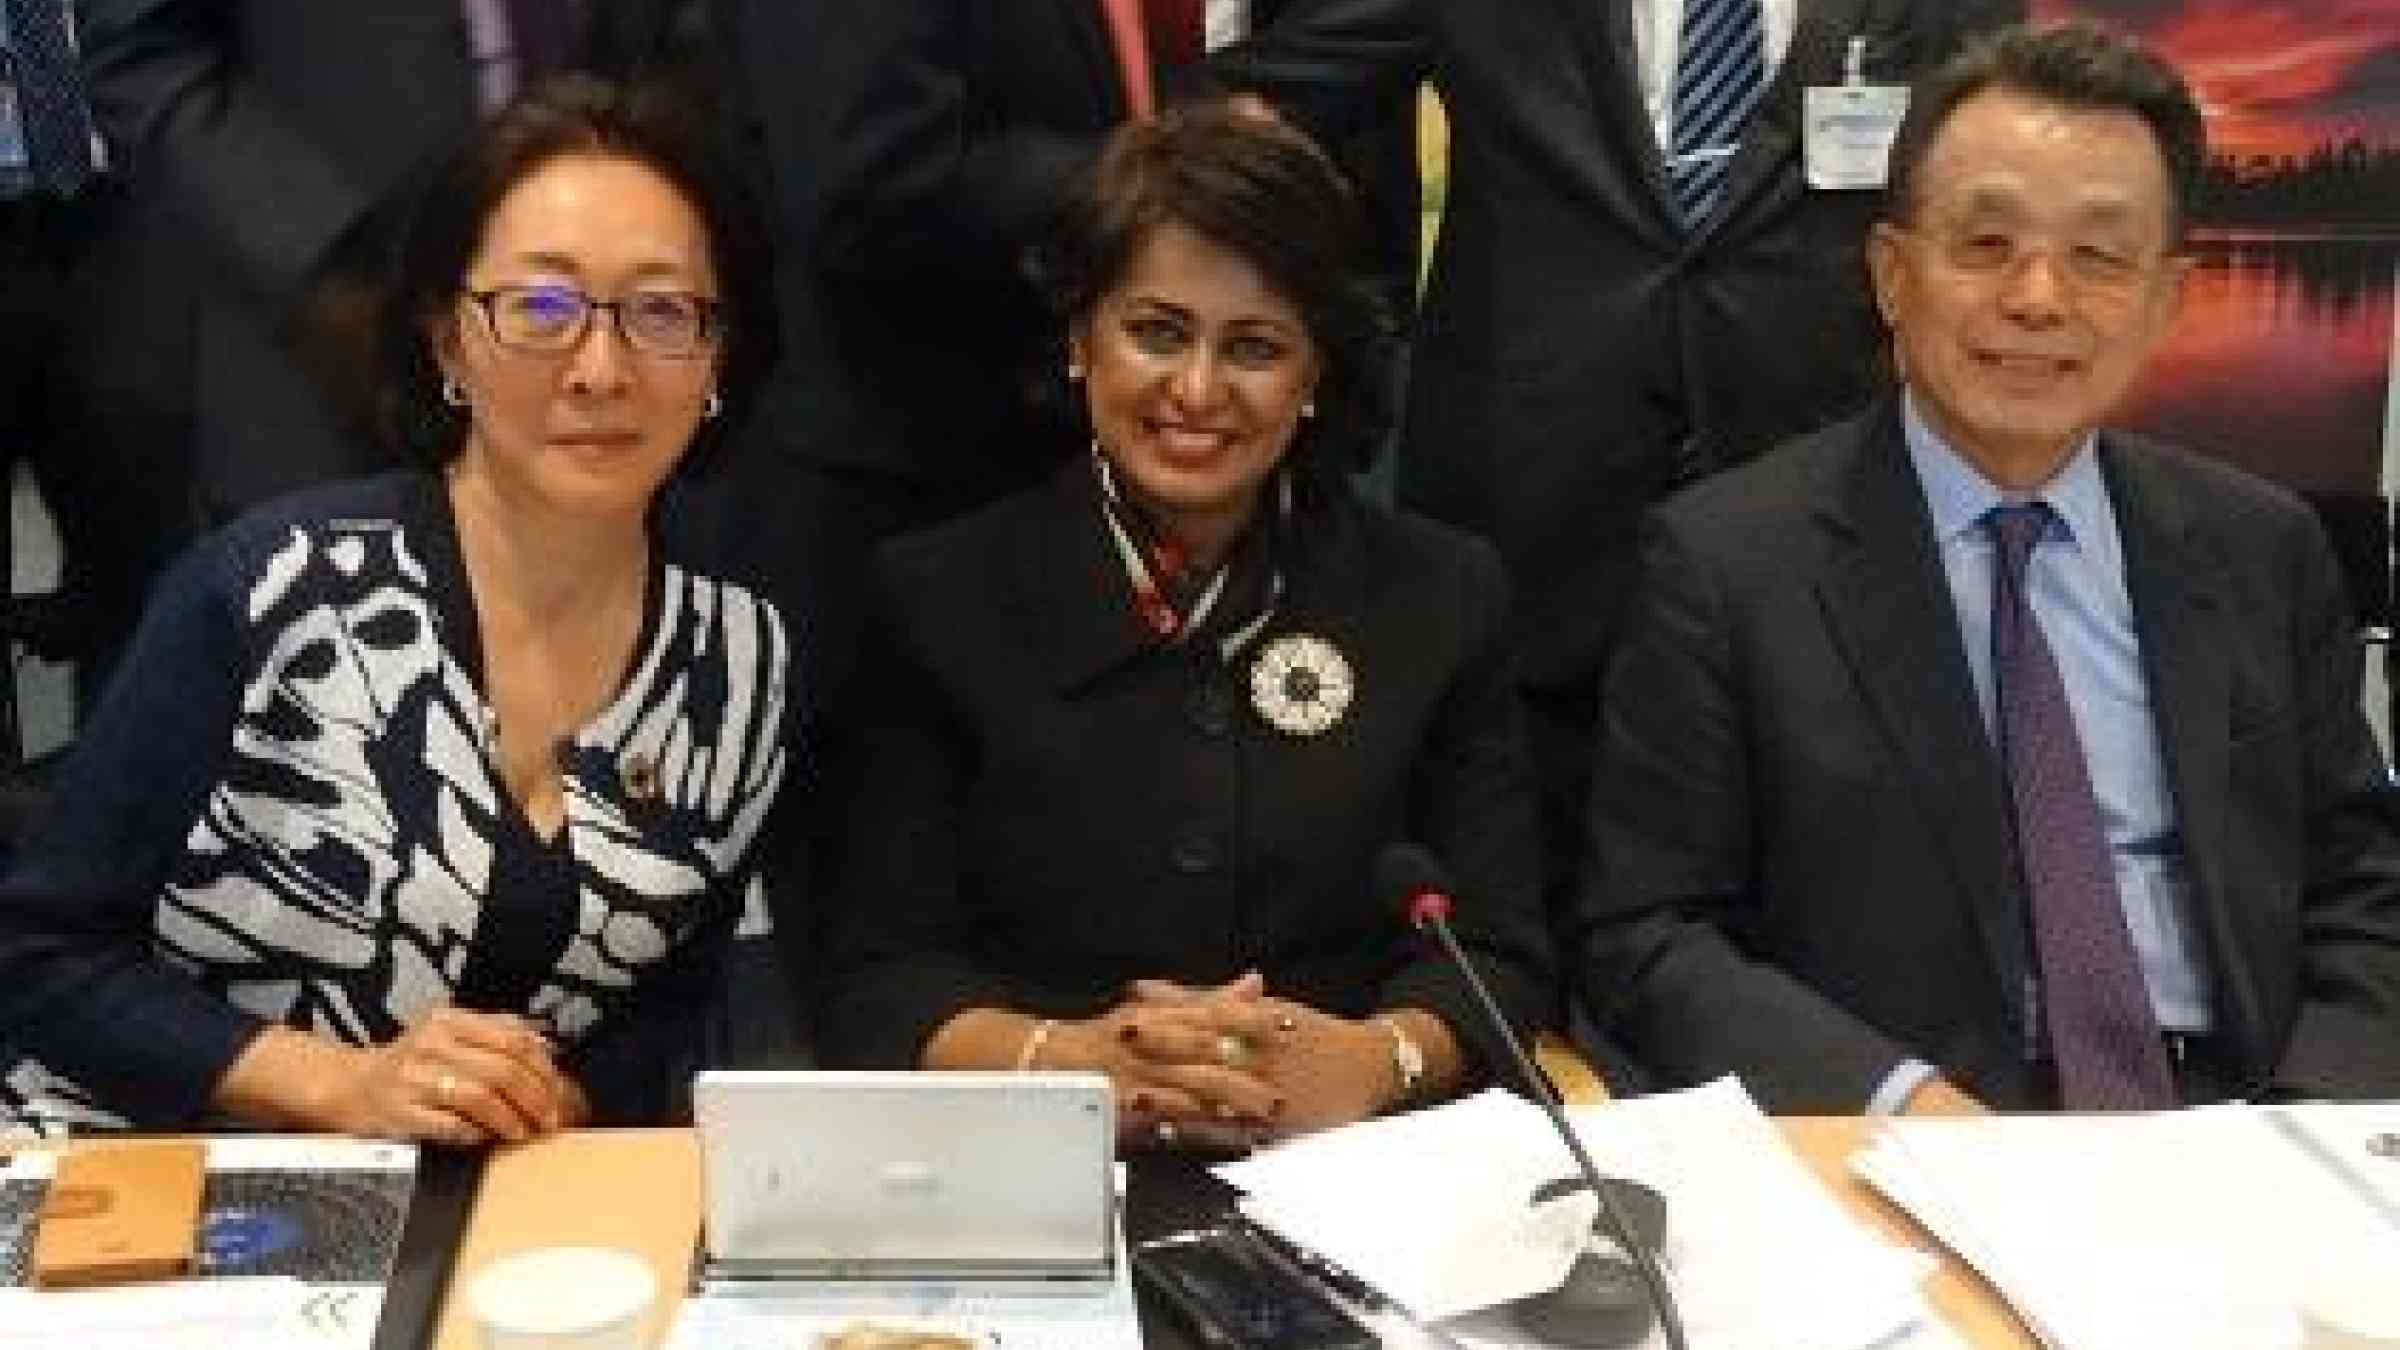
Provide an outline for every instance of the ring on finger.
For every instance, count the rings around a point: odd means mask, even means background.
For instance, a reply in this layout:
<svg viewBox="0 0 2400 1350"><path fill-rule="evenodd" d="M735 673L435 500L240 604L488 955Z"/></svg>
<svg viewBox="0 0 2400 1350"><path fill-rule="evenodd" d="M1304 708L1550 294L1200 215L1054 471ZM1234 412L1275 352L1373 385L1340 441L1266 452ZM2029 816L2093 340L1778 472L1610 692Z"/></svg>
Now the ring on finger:
<svg viewBox="0 0 2400 1350"><path fill-rule="evenodd" d="M1247 1065L1251 1059L1252 1047L1247 1039L1231 1033L1225 1033L1218 1036L1216 1042L1217 1057L1222 1065L1228 1068L1239 1069Z"/></svg>
<svg viewBox="0 0 2400 1350"><path fill-rule="evenodd" d="M433 1083L434 1096L438 1102L447 1105L455 1098L461 1085L458 1077L455 1073L445 1070L438 1074Z"/></svg>

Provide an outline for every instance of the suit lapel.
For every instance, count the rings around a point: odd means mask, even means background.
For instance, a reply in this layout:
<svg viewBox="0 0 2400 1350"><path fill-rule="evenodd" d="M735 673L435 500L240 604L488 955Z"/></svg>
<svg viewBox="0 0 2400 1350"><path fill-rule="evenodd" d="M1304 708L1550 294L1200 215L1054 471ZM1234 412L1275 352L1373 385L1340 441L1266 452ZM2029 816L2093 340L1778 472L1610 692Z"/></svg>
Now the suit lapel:
<svg viewBox="0 0 2400 1350"><path fill-rule="evenodd" d="M1630 35L1624 11L1631 0L1549 0L1559 15L1562 27L1580 54L1582 68L1596 75L1616 69L1617 59L1613 46L1617 31L1625 28L1628 44Z"/></svg>
<svg viewBox="0 0 2400 1350"><path fill-rule="evenodd" d="M1669 239L1679 232L1653 123L1641 95L1640 64L1630 7L1638 0L1552 0L1561 27L1577 53L1600 137L1622 137L1639 181L1622 185L1636 202L1648 205L1643 217L1652 229Z"/></svg>
<svg viewBox="0 0 2400 1350"><path fill-rule="evenodd" d="M1866 0L1800 0L1794 32L1784 59L1771 78L1730 164L1717 224L1732 218L1751 199L1775 180L1777 168L1796 152L1801 138L1802 90L1810 82L1822 82L1841 68L1841 53L1849 36L1860 29Z"/></svg>
<svg viewBox="0 0 2400 1350"><path fill-rule="evenodd" d="M2151 453L2104 435L2100 456L2118 526L2152 714L2183 847L2194 917L2206 934L2224 1026L2244 1039L2245 1063L2266 1063L2272 1056L2253 1044L2264 1021L2243 941L2226 898L2221 851L2229 793L2230 667L2221 564L2194 527L2190 502Z"/></svg>
<svg viewBox="0 0 2400 1350"><path fill-rule="evenodd" d="M1076 456L1063 466L1040 498L1020 568L1021 613L1044 626L1057 688L1069 693L1144 651L1154 640L1135 615L1130 579L1104 522L1098 486L1086 456Z"/></svg>
<svg viewBox="0 0 2400 1350"><path fill-rule="evenodd" d="M1828 539L1817 591L1838 649L1923 808L1923 821L1950 863L1955 889L1974 913L2011 1006L2019 1005L2025 959L2023 920L2011 878L2004 782L1976 701L1955 611L1920 489L1902 442L1897 404L1889 401L1857 425L1857 453L1836 459L1820 493L1817 515Z"/></svg>
<svg viewBox="0 0 2400 1350"><path fill-rule="evenodd" d="M1640 166L1650 201L1656 206L1658 223L1672 234L1681 230L1655 124L1642 94L1641 57L1634 29L1631 6L1637 0L1601 0L1605 65L1598 67L1600 95L1607 105L1603 110L1614 124L1624 129L1632 143L1633 161ZM1591 0L1585 0L1578 8L1592 10Z"/></svg>

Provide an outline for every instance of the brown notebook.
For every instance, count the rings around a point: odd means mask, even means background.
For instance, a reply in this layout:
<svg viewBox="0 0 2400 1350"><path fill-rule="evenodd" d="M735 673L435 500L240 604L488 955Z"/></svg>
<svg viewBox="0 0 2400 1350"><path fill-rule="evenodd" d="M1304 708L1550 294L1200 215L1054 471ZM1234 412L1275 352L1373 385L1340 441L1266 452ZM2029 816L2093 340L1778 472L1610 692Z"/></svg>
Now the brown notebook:
<svg viewBox="0 0 2400 1350"><path fill-rule="evenodd" d="M177 1277L189 1272L194 1256L206 1164L204 1146L198 1142L146 1141L80 1145L61 1156L41 1209L32 1252L32 1279L37 1286L55 1288Z"/></svg>

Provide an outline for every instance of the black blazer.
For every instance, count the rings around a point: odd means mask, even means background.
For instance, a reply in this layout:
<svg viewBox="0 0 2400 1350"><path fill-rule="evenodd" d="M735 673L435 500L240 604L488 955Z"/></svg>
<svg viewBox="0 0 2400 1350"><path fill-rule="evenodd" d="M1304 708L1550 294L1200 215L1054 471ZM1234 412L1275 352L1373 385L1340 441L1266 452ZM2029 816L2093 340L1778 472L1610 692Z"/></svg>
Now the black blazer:
<svg viewBox="0 0 2400 1350"><path fill-rule="evenodd" d="M1081 439L1065 409L1038 412L1027 400L1033 379L1054 374L1057 324L1024 272L1025 251L1040 240L1104 139L1129 111L1099 0L831 0L811 5L742 0L743 53L775 168L781 238L809 254L804 274L785 278L784 297L796 348L820 364L792 363L786 396L808 410L784 419L801 457L901 476L931 496L937 517L1035 483ZM1311 87L1322 75L1373 50L1371 40L1343 32L1341 49L1250 67L1238 46L1183 74L1194 89L1235 82L1344 113L1333 128L1357 131L1378 199L1383 265L1411 276L1416 228L1413 97L1395 88L1370 101L1326 98ZM1286 27L1297 0L1254 0L1254 43Z"/></svg>
<svg viewBox="0 0 2400 1350"><path fill-rule="evenodd" d="M1291 565L1287 598L1259 643L1300 631L1331 639L1355 669L1357 693L1343 721L1312 739L1272 730L1250 705L1247 656L1230 670L1210 652L1158 647L1135 618L1123 565L1105 531L1091 473L1077 462L1050 483L938 529L887 544L875 570L885 636L867 659L874 693L856 742L867 749L823 797L855 812L832 871L819 1049L829 1064L909 1066L940 1024L967 1007L1000 1006L1079 1016L1110 1006L1135 976L1216 982L1256 967L1276 993L1346 1016L1397 1005L1434 1010L1485 1063L1498 1063L1460 984L1373 888L1375 854L1394 840L1419 840L1448 861L1460 888L1459 930L1514 1018L1528 1022L1548 1006L1550 966L1535 903L1528 768L1501 636L1506 587L1488 547L1347 495L1302 518L1306 554Z"/></svg>
<svg viewBox="0 0 2400 1350"><path fill-rule="evenodd" d="M97 119L134 177L157 202L161 228L178 236L191 286L160 294L152 322L192 334L193 482L205 514L222 517L291 488L361 474L393 458L335 405L292 355L298 311L331 264L372 269L408 186L471 127L477 114L476 78L459 0L78 0ZM647 57L639 43L674 39L669 17L699 0L599 0L593 11L591 53L609 73L626 74Z"/></svg>
<svg viewBox="0 0 2400 1350"><path fill-rule="evenodd" d="M1542 685L1577 684L1593 676L1631 574L1638 513L1670 487L1849 413L1865 400L1879 339L1865 291L1860 249L1876 193L1818 193L1803 187L1799 154L1801 89L1840 80L1846 39L1867 37L1869 78L1904 82L1952 51L1961 31L2022 7L2013 0L1801 0L1795 38L1731 167L1722 217L1698 240L1687 237L1674 215L1653 127L1641 100L1629 0L1295 0L1354 38L1299 47L1296 59L1357 52L1386 62L1385 78L1434 80L1451 115L1450 171L1444 216L1424 299L1398 466L1403 503L1493 538L1521 590L1517 624L1524 677ZM1413 49L1394 38L1396 21L1414 30ZM1318 30L1298 23L1290 47Z"/></svg>
<svg viewBox="0 0 2400 1350"><path fill-rule="evenodd" d="M2022 1054L2026 921L2010 883L2004 782L1978 711L1952 600L1892 404L1683 494L1656 511L1646 535L1644 578L1605 697L1582 976L1586 993L1634 1053L1677 1084L1738 1071L1769 1111L1856 1112L1901 1058L1930 1060L1976 1095L2006 1108L2049 1104ZM2101 445L2214 1003L2217 1050L2246 1088L2332 1096L2394 1095L2400 1084L2400 812L2358 706L2361 654L2337 569L2314 516L2281 490L2155 443L2109 432Z"/></svg>

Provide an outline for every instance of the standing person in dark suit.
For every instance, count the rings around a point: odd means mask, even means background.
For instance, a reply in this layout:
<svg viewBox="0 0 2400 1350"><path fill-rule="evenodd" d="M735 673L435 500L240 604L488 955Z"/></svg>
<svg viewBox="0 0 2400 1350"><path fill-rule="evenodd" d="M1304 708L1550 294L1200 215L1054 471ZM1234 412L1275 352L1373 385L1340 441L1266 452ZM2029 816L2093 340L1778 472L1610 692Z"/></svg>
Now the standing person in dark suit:
<svg viewBox="0 0 2400 1350"><path fill-rule="evenodd" d="M1320 150L1280 122L1198 105L1120 129L1061 227L1050 276L1094 450L1054 468L1051 482L883 548L873 569L879 633L866 647L859 754L823 798L849 807L821 911L828 919L819 1049L829 1063L888 1067L1096 1069L1112 1077L1124 1135L1161 1146L1248 1142L1355 1120L1457 1091L1499 1062L1458 974L1396 916L1371 875L1381 848L1411 838L1445 856L1460 878L1462 940L1517 1022L1539 1017L1551 998L1546 938L1535 908L1530 786L1504 639L1506 582L1488 545L1371 502L1350 485L1344 460L1380 422L1375 309L1349 266L1353 202Z"/></svg>
<svg viewBox="0 0 2400 1350"><path fill-rule="evenodd" d="M28 463L61 534L62 572L55 598L11 601L10 639L25 638L46 656L76 662L79 696L95 692L137 617L150 579L178 547L183 519L181 390L161 387L153 372L174 364L184 338L138 321L131 300L143 288L174 287L124 175L110 172L96 150L68 0L0 0L0 82L13 96L0 111L0 464Z"/></svg>
<svg viewBox="0 0 2400 1350"><path fill-rule="evenodd" d="M155 0L81 0L95 111L110 141L149 196L159 229L182 239L191 292L161 297L151 322L192 331L193 483L200 516L215 520L279 492L395 463L373 434L370 316L395 210L413 176L460 141L477 117L544 72L582 63L597 48L623 67L622 36L664 28L644 20L660 0Z"/></svg>
<svg viewBox="0 0 2400 1350"><path fill-rule="evenodd" d="M1543 780L1548 883L1562 906L1580 836L1599 676L1633 572L1639 514L1672 489L1858 409L1869 389L1877 343L1858 258L1875 193L1811 188L1804 168L1803 91L1843 82L1851 42L1863 42L1861 76L1873 83L1903 82L1944 57L1993 0L1628 0L1493 4L1478 0L1414 0L1451 123L1449 190L1419 327L1397 470L1401 503L1484 534L1498 544L1520 591L1519 658ZM1684 58L1687 34L1704 48Z"/></svg>
<svg viewBox="0 0 2400 1350"><path fill-rule="evenodd" d="M2201 117L2175 71L2120 39L2076 27L2008 33L1973 48L1917 88L1868 257L1904 389L1878 408L1684 494L1653 515L1643 586L1606 691L1583 981L1625 1045L1673 1083L1738 1071L1770 1111L2146 1107L2275 1093L2344 1097L2400 1093L2400 811L2358 705L2361 653L2332 554L2311 512L2282 491L2162 445L2099 428L2169 328L2189 262L2180 245L2205 147Z"/></svg>

